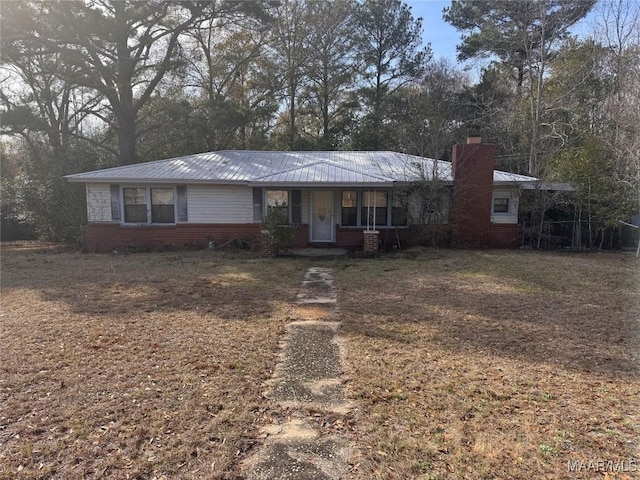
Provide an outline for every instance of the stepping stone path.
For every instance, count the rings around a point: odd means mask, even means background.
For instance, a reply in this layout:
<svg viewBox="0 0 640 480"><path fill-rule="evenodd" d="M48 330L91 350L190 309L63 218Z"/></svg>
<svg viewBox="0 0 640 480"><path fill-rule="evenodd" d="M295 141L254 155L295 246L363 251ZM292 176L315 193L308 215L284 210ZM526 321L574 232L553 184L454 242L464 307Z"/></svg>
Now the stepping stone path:
<svg viewBox="0 0 640 480"><path fill-rule="evenodd" d="M247 478L253 480L274 479L309 480L331 480L348 478L347 461L350 454L344 428L349 407L344 394L340 348L335 338L340 322L330 321L336 307L337 294L331 270L326 268L312 267L306 273L296 302L299 315L308 319L288 323L280 361L265 393L268 399L285 409L287 416L279 423L266 426L259 432L264 441L258 451L244 462L243 469Z"/></svg>

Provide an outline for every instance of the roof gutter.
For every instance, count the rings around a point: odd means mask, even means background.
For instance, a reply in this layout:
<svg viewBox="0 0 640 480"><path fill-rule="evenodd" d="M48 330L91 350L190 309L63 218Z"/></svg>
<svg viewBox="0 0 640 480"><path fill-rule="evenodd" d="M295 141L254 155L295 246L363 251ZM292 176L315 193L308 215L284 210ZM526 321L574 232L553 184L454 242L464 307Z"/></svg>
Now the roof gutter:
<svg viewBox="0 0 640 480"><path fill-rule="evenodd" d="M558 182L553 182L536 181L532 182L524 182L519 184L520 188L524 190L535 190L558 191L576 191L575 187L568 183Z"/></svg>

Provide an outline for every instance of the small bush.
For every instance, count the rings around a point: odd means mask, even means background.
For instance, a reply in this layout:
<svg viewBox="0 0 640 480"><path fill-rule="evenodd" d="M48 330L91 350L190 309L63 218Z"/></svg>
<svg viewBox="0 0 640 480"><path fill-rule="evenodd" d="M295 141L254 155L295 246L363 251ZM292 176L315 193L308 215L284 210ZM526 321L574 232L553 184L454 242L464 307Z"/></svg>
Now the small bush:
<svg viewBox="0 0 640 480"><path fill-rule="evenodd" d="M277 209L268 209L267 213L262 222L262 236L265 253L270 256L274 256L287 253L293 244L295 236L295 227L287 223L288 219L283 211Z"/></svg>

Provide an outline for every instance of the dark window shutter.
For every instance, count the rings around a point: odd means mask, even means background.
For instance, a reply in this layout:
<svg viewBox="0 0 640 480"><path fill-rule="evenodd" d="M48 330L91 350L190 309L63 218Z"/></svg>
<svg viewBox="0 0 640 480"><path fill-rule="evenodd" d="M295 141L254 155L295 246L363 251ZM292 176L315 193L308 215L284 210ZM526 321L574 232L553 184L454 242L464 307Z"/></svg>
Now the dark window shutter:
<svg viewBox="0 0 640 480"><path fill-rule="evenodd" d="M178 222L188 222L187 197L187 190L186 186L177 186L177 208Z"/></svg>
<svg viewBox="0 0 640 480"><path fill-rule="evenodd" d="M291 224L302 224L302 199L301 190L291 190Z"/></svg>
<svg viewBox="0 0 640 480"><path fill-rule="evenodd" d="M120 196L120 190L119 185L110 185L111 201L111 213L112 221L121 221Z"/></svg>
<svg viewBox="0 0 640 480"><path fill-rule="evenodd" d="M263 213L263 197L262 188L258 187L254 187L253 190L254 220L254 223L258 223L262 221Z"/></svg>

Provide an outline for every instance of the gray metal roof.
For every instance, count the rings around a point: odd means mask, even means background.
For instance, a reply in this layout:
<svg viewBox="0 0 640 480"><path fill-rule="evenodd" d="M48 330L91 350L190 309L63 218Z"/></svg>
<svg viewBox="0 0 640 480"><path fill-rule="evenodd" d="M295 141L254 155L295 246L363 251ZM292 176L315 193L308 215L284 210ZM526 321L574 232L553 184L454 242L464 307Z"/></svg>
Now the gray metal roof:
<svg viewBox="0 0 640 480"><path fill-rule="evenodd" d="M222 151L197 154L151 162L104 169L66 176L71 182L122 183L197 183L275 185L344 185L348 184L365 186L390 185L394 182L404 182L422 178L429 180L437 178L444 182L452 182L451 162L386 151L325 151L303 152L241 151ZM501 184L536 182L536 178L495 170L494 183Z"/></svg>

